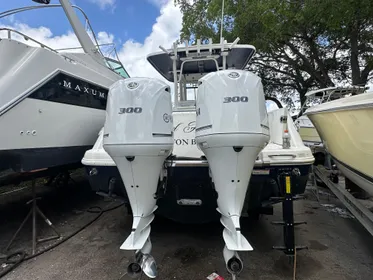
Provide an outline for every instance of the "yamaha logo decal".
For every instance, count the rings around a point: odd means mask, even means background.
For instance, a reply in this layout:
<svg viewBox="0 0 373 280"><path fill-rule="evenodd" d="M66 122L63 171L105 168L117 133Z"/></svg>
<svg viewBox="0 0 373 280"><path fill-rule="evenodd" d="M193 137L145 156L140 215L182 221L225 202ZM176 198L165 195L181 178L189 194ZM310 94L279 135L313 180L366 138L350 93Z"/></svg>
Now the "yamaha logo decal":
<svg viewBox="0 0 373 280"><path fill-rule="evenodd" d="M228 75L228 77L232 78L236 78L240 77L240 74L236 72L230 72Z"/></svg>
<svg viewBox="0 0 373 280"><path fill-rule="evenodd" d="M136 82L131 82L127 84L127 87L130 89L135 89L140 85Z"/></svg>
<svg viewBox="0 0 373 280"><path fill-rule="evenodd" d="M163 120L167 123L168 123L172 120L172 116L167 114L166 112L163 116Z"/></svg>

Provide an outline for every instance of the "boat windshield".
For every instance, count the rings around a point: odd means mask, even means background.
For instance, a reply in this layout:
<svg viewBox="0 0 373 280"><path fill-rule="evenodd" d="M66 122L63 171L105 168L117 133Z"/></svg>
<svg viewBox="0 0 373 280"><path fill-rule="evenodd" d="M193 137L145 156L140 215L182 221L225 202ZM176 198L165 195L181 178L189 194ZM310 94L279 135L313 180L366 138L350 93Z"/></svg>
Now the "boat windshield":
<svg viewBox="0 0 373 280"><path fill-rule="evenodd" d="M113 59L106 57L105 57L108 67L112 69L117 73L123 77L125 78L129 78L129 76L128 74L121 63Z"/></svg>

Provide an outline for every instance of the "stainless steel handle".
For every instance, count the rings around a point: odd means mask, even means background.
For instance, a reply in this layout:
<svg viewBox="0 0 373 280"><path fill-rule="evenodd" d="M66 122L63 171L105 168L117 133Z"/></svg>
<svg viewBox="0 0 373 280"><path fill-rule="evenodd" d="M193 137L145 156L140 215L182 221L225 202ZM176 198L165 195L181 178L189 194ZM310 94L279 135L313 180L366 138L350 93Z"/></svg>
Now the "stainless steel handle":
<svg viewBox="0 0 373 280"><path fill-rule="evenodd" d="M275 155L268 155L268 157L272 157L283 156L290 156L294 158L297 156L293 154L277 154Z"/></svg>

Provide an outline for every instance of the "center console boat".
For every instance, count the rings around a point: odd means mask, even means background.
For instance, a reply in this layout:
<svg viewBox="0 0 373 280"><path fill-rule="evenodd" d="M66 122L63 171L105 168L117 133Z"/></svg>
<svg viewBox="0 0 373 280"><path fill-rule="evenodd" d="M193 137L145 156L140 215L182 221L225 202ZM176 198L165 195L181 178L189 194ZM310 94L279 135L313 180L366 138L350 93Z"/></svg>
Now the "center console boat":
<svg viewBox="0 0 373 280"><path fill-rule="evenodd" d="M126 201L134 216L132 232L120 248L135 251L135 260L129 265L129 274L135 277L140 275L141 271L151 278L156 276L155 259L149 258L151 249L150 236L150 224L154 217L154 213L182 223L203 223L219 219L224 226L223 237L225 244L223 252L228 271L237 276L244 266L237 252L254 250L240 230L240 218L243 213L255 218L262 214L272 214L276 198L283 197L290 188L287 183L285 192L281 177L284 173L292 175L292 195L304 193L309 172L314 159L310 149L304 145L286 108L278 108L267 113L265 97L260 77L244 69L255 54L255 47L250 45L237 45L238 39L230 44L223 40L218 44L202 44L198 41L195 46L178 46L174 44L172 49L150 54L147 58L150 64L167 80L174 83L172 108L170 89L158 80L142 78L131 78L115 83L110 90L105 127L100 132L94 147L86 152L82 162L86 167L92 189L101 195L121 198Z"/></svg>

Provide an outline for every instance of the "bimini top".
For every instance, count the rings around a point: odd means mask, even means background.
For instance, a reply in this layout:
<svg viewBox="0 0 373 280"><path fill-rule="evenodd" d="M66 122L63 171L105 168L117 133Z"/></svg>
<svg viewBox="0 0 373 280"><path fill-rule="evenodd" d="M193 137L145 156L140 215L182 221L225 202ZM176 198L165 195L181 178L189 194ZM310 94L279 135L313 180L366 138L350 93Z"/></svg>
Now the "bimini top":
<svg viewBox="0 0 373 280"><path fill-rule="evenodd" d="M147 59L152 66L165 78L170 82L174 82L173 67L174 59L176 62L176 71L179 75L182 71L182 75L195 74L205 74L216 71L218 66L218 70L227 69L244 69L254 55L256 51L255 47L251 45L237 45L239 38L238 38L232 43L228 43L222 39L222 43L216 44L212 44L210 38L210 43L206 44L200 44L200 40L197 40L197 44L192 46L177 46L174 43L174 48L167 50L161 47L160 48L164 51L148 54Z"/></svg>

